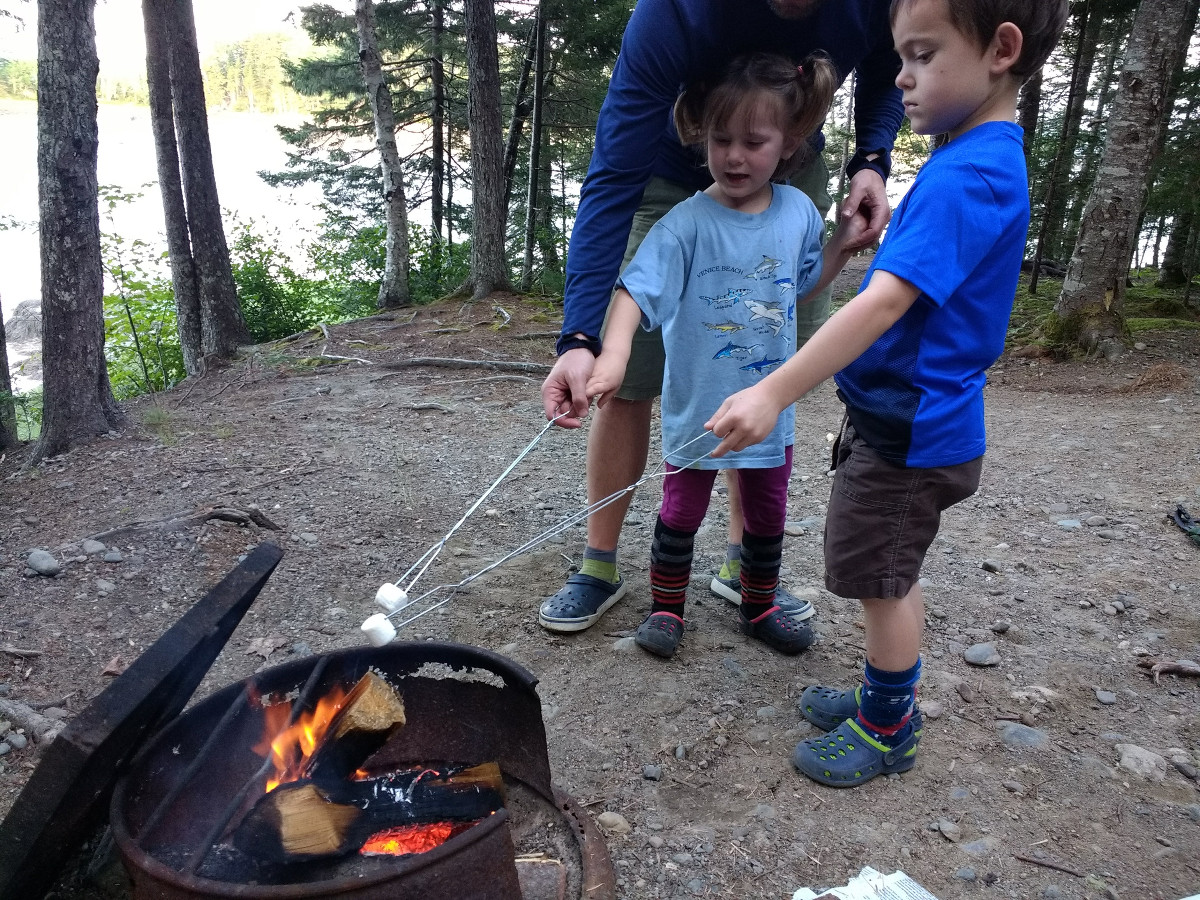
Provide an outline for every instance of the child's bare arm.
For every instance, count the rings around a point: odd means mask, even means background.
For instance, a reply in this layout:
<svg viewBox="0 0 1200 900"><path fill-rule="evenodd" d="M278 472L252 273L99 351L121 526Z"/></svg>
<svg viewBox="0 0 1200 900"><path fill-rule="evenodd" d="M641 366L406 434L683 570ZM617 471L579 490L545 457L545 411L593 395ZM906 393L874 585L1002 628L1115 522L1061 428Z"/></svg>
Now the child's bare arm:
<svg viewBox="0 0 1200 900"><path fill-rule="evenodd" d="M869 231L869 223L863 214L845 215L840 221L834 233L824 246L821 277L800 302L806 303L831 284L853 254L860 247L863 236Z"/></svg>
<svg viewBox="0 0 1200 900"><path fill-rule="evenodd" d="M623 288L618 288L611 303L605 330L602 351L596 362L586 387L586 396L597 398L597 406L604 406L620 386L623 380L631 349L632 339L641 322L642 313L632 296Z"/></svg>
<svg viewBox="0 0 1200 900"><path fill-rule="evenodd" d="M828 320L797 352L788 362L756 385L728 397L705 426L723 440L712 456L743 449L762 440L773 428L781 411L816 386L855 360L900 318L916 300L919 290L909 282L885 271L876 271L867 287Z"/></svg>

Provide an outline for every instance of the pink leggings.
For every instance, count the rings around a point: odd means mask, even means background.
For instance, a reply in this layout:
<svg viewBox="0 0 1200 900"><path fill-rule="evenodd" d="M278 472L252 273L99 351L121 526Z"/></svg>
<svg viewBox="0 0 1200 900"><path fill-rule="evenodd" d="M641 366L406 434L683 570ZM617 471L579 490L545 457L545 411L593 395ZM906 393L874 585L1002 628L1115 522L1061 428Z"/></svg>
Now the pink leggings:
<svg viewBox="0 0 1200 900"><path fill-rule="evenodd" d="M736 469L746 531L759 536L775 536L783 533L786 519L787 488L792 468L793 448L788 445L784 464L771 468L750 468ZM663 489L663 500L660 515L664 523L671 528L685 532L696 532L705 517L718 469L681 469L667 463Z"/></svg>

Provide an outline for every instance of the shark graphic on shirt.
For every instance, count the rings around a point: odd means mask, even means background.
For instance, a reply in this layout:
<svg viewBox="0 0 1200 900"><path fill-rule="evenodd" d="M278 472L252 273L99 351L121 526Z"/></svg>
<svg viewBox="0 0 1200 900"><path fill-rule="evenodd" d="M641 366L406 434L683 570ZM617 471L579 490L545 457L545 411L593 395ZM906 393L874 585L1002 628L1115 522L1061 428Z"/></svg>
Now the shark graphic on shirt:
<svg viewBox="0 0 1200 900"><path fill-rule="evenodd" d="M705 327L712 331L724 334L731 334L745 328L745 324L731 321L717 323L704 323Z"/></svg>
<svg viewBox="0 0 1200 900"><path fill-rule="evenodd" d="M795 291L795 284L793 279L789 277L777 279L773 282L778 287L780 297L785 296L789 291Z"/></svg>
<svg viewBox="0 0 1200 900"><path fill-rule="evenodd" d="M758 319L766 320L772 328L774 336L778 336L786 321L783 309L779 306L752 300L746 302L746 306L751 312L751 321Z"/></svg>
<svg viewBox="0 0 1200 900"><path fill-rule="evenodd" d="M748 357L761 348L761 345L738 345L730 341L714 355L713 359L731 358L740 357Z"/></svg>
<svg viewBox="0 0 1200 900"><path fill-rule="evenodd" d="M764 280L772 278L776 270L782 264L781 260L762 255L762 261L753 269L747 273L746 278L756 280Z"/></svg>
<svg viewBox="0 0 1200 900"><path fill-rule="evenodd" d="M710 306L717 309L726 309L741 301L744 297L753 292L748 288L731 288L723 295L719 297L713 297L701 295L700 299L704 300Z"/></svg>
<svg viewBox="0 0 1200 900"><path fill-rule="evenodd" d="M741 370L750 371L761 374L782 364L785 360L782 358L765 358L749 363L740 367Z"/></svg>

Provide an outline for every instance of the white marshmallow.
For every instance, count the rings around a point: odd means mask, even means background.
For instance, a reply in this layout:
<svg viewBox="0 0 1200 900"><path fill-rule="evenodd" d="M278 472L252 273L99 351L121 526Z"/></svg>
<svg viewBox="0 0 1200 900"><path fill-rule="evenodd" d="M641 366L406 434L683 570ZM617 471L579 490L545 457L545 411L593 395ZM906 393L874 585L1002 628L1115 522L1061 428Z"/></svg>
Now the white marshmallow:
<svg viewBox="0 0 1200 900"><path fill-rule="evenodd" d="M408 602L408 595L406 591L394 583L384 583L378 590L375 596L375 602L389 614L396 611Z"/></svg>
<svg viewBox="0 0 1200 900"><path fill-rule="evenodd" d="M377 613L367 618L359 628L366 636L371 645L375 647L382 647L391 642L397 636L397 629L383 613Z"/></svg>

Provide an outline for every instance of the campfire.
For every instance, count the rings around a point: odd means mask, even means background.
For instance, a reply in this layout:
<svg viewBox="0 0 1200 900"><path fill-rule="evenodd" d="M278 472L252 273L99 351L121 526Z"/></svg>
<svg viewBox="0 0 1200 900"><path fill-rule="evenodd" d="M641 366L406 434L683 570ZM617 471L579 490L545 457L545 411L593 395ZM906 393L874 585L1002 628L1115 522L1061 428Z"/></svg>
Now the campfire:
<svg viewBox="0 0 1200 900"><path fill-rule="evenodd" d="M353 852L377 855L402 855L429 851L504 807L504 784L499 766L494 762L473 766L433 764L377 773L363 768L368 758L406 724L404 704L396 690L374 671L368 671L348 693L338 685L317 700L315 707L292 720L292 704L287 701L265 706L266 736L254 749L274 766L274 775L266 780L266 791L233 834L233 843L248 855L281 863L298 862L340 856Z"/></svg>
<svg viewBox="0 0 1200 900"><path fill-rule="evenodd" d="M116 786L111 817L114 836L134 883L134 900L213 898L314 898L334 896L348 900L611 900L615 896L611 864L600 832L572 799L553 788L535 678L517 665L485 650L435 642L392 643L384 647L352 649L287 663L215 693L163 727Z"/></svg>

